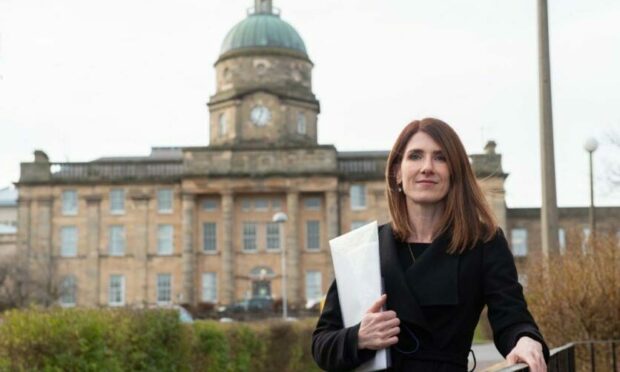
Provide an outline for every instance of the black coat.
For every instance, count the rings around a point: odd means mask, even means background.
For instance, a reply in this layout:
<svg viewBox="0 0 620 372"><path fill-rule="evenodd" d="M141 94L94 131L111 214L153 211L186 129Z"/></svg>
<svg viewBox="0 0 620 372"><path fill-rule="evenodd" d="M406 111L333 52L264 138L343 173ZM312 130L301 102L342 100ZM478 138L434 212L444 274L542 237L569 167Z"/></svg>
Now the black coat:
<svg viewBox="0 0 620 372"><path fill-rule="evenodd" d="M528 309L519 283L513 257L501 229L493 239L461 254L450 255L446 253L448 239L445 235L437 238L416 261L412 266L404 271L398 260L397 243L390 225L379 226L379 239L381 271L387 296L387 309L395 311L401 322L398 345L389 349L393 370L448 371L465 371L475 328L484 305L488 305L488 314L493 332L495 345L502 355L506 356L515 345L519 337L526 335L542 342L546 361L550 353ZM325 304L312 338L312 350L315 361L324 370L348 370L353 369L374 356L375 350L357 350L357 337L360 324L347 328L343 327L336 283L334 280L328 291ZM415 350L418 345L416 352L410 354L402 353Z"/></svg>

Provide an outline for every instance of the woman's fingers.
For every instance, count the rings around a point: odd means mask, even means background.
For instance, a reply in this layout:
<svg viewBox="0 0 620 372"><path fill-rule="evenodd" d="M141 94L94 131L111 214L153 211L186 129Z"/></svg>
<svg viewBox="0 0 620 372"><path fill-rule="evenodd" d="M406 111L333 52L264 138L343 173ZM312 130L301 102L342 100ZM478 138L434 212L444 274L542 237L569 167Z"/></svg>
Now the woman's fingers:
<svg viewBox="0 0 620 372"><path fill-rule="evenodd" d="M381 349L392 345L398 342L398 338L397 336L400 332L399 326L400 322L394 311L385 311L376 313L372 312L368 312L364 317L361 323L358 335L358 347L370 349ZM374 310L372 306L370 310Z"/></svg>
<svg viewBox="0 0 620 372"><path fill-rule="evenodd" d="M393 327L388 329L383 332L383 337L385 338L389 338L393 336L398 335L400 332L400 328L398 327Z"/></svg>
<svg viewBox="0 0 620 372"><path fill-rule="evenodd" d="M367 313L378 313L386 302L387 296L388 295L384 294L376 301L375 302L367 311Z"/></svg>
<svg viewBox="0 0 620 372"><path fill-rule="evenodd" d="M519 363L523 363L527 364L531 372L547 372L546 364L544 358L541 354L534 351L526 352L513 351L506 358L507 361L512 364Z"/></svg>

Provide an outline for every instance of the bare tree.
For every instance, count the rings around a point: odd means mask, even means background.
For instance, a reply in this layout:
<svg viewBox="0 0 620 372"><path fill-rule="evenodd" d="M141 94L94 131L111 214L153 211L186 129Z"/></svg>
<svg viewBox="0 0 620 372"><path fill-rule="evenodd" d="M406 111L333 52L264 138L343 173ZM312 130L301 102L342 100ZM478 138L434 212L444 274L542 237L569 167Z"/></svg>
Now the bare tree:
<svg viewBox="0 0 620 372"><path fill-rule="evenodd" d="M17 255L11 259L0 262L0 310L10 308L18 308L26 306L33 303L45 306L49 306L55 303L59 298L61 294L59 280L57 276L54 263L49 258L43 257L29 257L25 255Z"/></svg>

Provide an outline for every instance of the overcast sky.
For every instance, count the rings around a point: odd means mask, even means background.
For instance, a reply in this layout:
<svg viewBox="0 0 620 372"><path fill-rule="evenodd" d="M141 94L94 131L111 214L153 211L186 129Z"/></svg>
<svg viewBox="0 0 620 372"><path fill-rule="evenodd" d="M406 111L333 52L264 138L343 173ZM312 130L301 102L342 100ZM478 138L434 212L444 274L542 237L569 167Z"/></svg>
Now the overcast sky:
<svg viewBox="0 0 620 372"><path fill-rule="evenodd" d="M151 146L201 146L209 144L207 100L215 91L214 64L227 31L244 18L253 0L0 0L0 188L19 179L19 161L33 161L33 149L43 149L53 161L88 161L102 156L147 155ZM458 131L469 153L481 152L487 140L494 139L503 158L508 207L540 206L540 190L536 0L417 1L405 0L275 0L283 18L299 31L314 64L313 89L321 103L319 143L336 145L339 150L388 150L402 127L412 119L433 116L445 120ZM596 204L620 206L620 192L611 186L605 174L609 166L620 163L620 151L605 142L610 131L620 129L620 0L549 0L557 189L559 206L584 206L589 204L587 156L582 143L590 135L602 142L595 156Z"/></svg>

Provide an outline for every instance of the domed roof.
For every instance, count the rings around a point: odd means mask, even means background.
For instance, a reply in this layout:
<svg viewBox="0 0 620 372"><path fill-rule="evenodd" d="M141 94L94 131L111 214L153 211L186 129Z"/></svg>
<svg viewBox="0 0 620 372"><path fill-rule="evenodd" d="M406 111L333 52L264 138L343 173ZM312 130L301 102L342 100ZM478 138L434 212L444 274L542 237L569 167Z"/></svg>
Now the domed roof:
<svg viewBox="0 0 620 372"><path fill-rule="evenodd" d="M304 42L296 30L288 23L282 20L279 15L271 12L271 6L269 5L268 11L259 9L242 21L235 25L228 33L224 39L221 49L221 54L237 49L263 47L288 49L300 52L307 56Z"/></svg>

